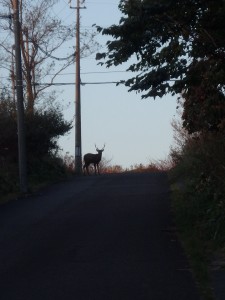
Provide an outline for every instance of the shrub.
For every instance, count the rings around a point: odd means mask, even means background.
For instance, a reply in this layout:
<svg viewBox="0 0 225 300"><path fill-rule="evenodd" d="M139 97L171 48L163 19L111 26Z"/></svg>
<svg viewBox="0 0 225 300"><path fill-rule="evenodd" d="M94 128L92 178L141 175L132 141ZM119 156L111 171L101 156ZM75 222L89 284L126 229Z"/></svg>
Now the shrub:
<svg viewBox="0 0 225 300"><path fill-rule="evenodd" d="M224 229L225 225L225 184L224 180L225 176L225 156L224 152L225 142L224 137L218 133L209 133L207 134L201 134L198 138L190 139L179 154L179 161L176 166L170 174L173 179L183 181L185 189L183 191L182 204L186 211L186 218L190 225L198 229L199 237L204 241L211 242L215 247L219 247L225 243Z"/></svg>
<svg viewBox="0 0 225 300"><path fill-rule="evenodd" d="M54 180L61 177L66 174L66 169L62 159L58 157L59 148L57 141L59 137L66 134L72 127L72 123L64 120L62 113L57 107L50 107L46 110L38 110L31 114L25 114L26 130L25 134L26 140L27 168L28 170L28 180L30 183L34 183ZM0 167L0 187L2 195L12 192L18 192L18 147L17 124L17 116L15 104L6 94L2 94L0 98Z"/></svg>

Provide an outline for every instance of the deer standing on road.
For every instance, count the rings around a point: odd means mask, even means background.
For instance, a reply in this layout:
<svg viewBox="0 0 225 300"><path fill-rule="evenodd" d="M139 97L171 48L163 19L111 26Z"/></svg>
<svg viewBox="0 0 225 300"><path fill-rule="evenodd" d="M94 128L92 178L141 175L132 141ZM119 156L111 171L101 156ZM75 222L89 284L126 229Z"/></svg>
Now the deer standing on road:
<svg viewBox="0 0 225 300"><path fill-rule="evenodd" d="M104 151L105 145L100 151L95 144L96 151L99 153L95 154L88 153L84 155L84 163L83 167L84 173L85 175L85 168L89 176L89 165L92 164L94 165L95 173L96 175L96 168L100 176L99 165L100 162L102 157L102 152Z"/></svg>

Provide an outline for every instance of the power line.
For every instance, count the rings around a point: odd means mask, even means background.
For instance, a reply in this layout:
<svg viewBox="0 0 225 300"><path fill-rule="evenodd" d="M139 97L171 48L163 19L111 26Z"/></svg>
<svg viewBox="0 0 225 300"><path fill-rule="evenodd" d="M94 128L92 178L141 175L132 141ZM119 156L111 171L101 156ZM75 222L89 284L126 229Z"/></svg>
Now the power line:
<svg viewBox="0 0 225 300"><path fill-rule="evenodd" d="M95 85L100 84L118 84L121 82L116 82L118 81L114 82L83 82L80 84L85 85L94 85L97 84Z"/></svg>
<svg viewBox="0 0 225 300"><path fill-rule="evenodd" d="M71 85L75 85L75 82L70 82L66 83L33 83L33 85L38 86L60 86ZM110 81L106 82L81 82L81 85L89 85L106 84L118 84L121 82L115 81Z"/></svg>
<svg viewBox="0 0 225 300"><path fill-rule="evenodd" d="M10 35L10 34L9 32L5 38L1 43L4 44Z"/></svg>
<svg viewBox="0 0 225 300"><path fill-rule="evenodd" d="M131 71L122 70L120 71L98 71L82 72L79 74L84 75L99 74L107 74L118 73L122 73L133 72ZM57 74L57 76L62 76L73 75L76 73L74 72L69 72L67 73ZM52 76L56 75L54 74L49 73L49 74L44 75L46 76ZM8 78L8 76L0 76L0 78Z"/></svg>
<svg viewBox="0 0 225 300"><path fill-rule="evenodd" d="M100 71L86 72L84 72L80 73L84 75L87 74L102 74L105 73L103 74L110 73L108 74L113 73L124 73L128 72L128 71L124 70L125 71ZM130 72L131 72L130 70L129 73Z"/></svg>
<svg viewBox="0 0 225 300"><path fill-rule="evenodd" d="M123 70L125 71L120 70L122 71L97 71L83 72L79 73L82 75L97 74L104 74L119 73L124 73L131 72L133 71L129 71ZM68 72L70 73L66 73L58 74L57 76L73 75L76 73L72 72ZM46 76L53 76L56 74L46 74Z"/></svg>
<svg viewBox="0 0 225 300"><path fill-rule="evenodd" d="M113 2L109 2L97 1L87 1L87 4L101 4L102 6L102 4L106 5L110 4L111 5L118 5L118 1L117 3Z"/></svg>
<svg viewBox="0 0 225 300"><path fill-rule="evenodd" d="M67 57L62 58L56 57L52 55L46 51L37 43L33 40L30 40L30 42L34 44L35 48L37 48L43 53L47 56L53 59L60 61L67 60L73 57L75 58L76 56L76 52L73 53ZM12 15L0 15L0 19L9 19L11 23ZM63 41L63 43L66 39L66 36ZM10 35L8 34L6 38Z"/></svg>
<svg viewBox="0 0 225 300"><path fill-rule="evenodd" d="M37 48L43 53L47 56L53 59L60 61L67 60L73 57L75 58L76 56L76 51L72 54L67 57L62 58L56 57L52 55L46 51L39 45L34 41L29 40L31 41L29 42L32 42L36 48Z"/></svg>
<svg viewBox="0 0 225 300"><path fill-rule="evenodd" d="M34 83L31 85L38 86L62 86L71 85L75 85L75 82L70 82L66 83ZM109 84L117 84L121 83L117 81L113 82L115 81L111 81L107 82L81 82L81 85L85 86L86 85L92 85ZM25 87L26 87L26 85L22 86ZM5 88L0 88L0 89L4 89Z"/></svg>

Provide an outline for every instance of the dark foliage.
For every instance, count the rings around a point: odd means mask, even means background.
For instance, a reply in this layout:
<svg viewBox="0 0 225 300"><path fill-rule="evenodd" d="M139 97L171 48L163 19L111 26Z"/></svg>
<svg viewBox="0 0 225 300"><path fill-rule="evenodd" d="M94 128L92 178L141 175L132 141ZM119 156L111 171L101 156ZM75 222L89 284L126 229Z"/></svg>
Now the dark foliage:
<svg viewBox="0 0 225 300"><path fill-rule="evenodd" d="M48 109L50 110L44 112L40 112L36 111L33 115L26 115L26 130L27 144L28 154L31 156L42 157L55 151L59 149L57 142L58 138L66 134L72 127L71 122L65 121L61 112L57 110L53 109Z"/></svg>
<svg viewBox="0 0 225 300"><path fill-rule="evenodd" d="M65 121L61 112L55 108L50 108L46 111L37 111L32 114L25 114L26 130L26 143L27 165L29 180L31 186L49 182L59 179L66 175L67 170L62 160L58 156L59 147L57 141L60 136L64 135L70 130L72 126L71 122ZM18 192L18 147L17 124L17 116L15 103L3 92L0 99L0 196L13 193Z"/></svg>
<svg viewBox="0 0 225 300"><path fill-rule="evenodd" d="M197 138L191 139L191 137L177 154L176 159L176 166L171 172L171 178L179 184L182 183L182 188L183 190L181 202L181 207L186 215L185 220L190 223L189 226L192 226L199 230L199 236L205 241L214 243L217 247L225 244L224 230L225 222L225 201L224 196L225 190L224 175L225 177L224 158L224 151L225 143L223 134L208 133L207 135L202 135Z"/></svg>
<svg viewBox="0 0 225 300"><path fill-rule="evenodd" d="M225 78L225 0L219 0L186 0L182 1L176 0L165 1L143 0L121 0L119 7L124 16L120 19L120 25L113 25L107 28L96 27L104 35L112 36L113 40L107 42L108 52L97 54L96 58L109 67L113 65L117 66L132 59L128 71L137 72L137 75L124 82L130 91L142 92L142 98L162 96L168 93L181 93L187 102L184 105L184 126L191 132L210 130L225 131L225 98L224 94Z"/></svg>
<svg viewBox="0 0 225 300"><path fill-rule="evenodd" d="M53 108L46 111L36 111L33 115L29 114L25 115L26 129L26 146L28 158L29 160L33 158L39 159L54 152L57 152L58 148L57 139L68 132L72 127L71 122L65 121L62 114L59 110ZM17 161L18 151L17 126L17 122L16 109L14 103L8 98L2 96L0 103L0 154L2 158L8 161L15 162Z"/></svg>

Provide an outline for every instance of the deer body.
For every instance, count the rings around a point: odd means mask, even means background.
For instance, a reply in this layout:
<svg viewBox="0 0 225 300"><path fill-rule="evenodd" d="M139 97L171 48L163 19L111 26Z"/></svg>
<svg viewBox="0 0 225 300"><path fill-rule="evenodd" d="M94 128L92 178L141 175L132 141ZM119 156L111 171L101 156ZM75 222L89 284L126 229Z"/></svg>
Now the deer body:
<svg viewBox="0 0 225 300"><path fill-rule="evenodd" d="M83 169L85 174L85 168L89 176L89 165L92 164L94 165L95 173L96 175L97 171L96 173L97 170L99 175L100 175L99 167L99 163L100 163L102 157L102 153L104 150L104 148L100 150L97 148L96 147L97 154L88 153L84 155L84 162Z"/></svg>

